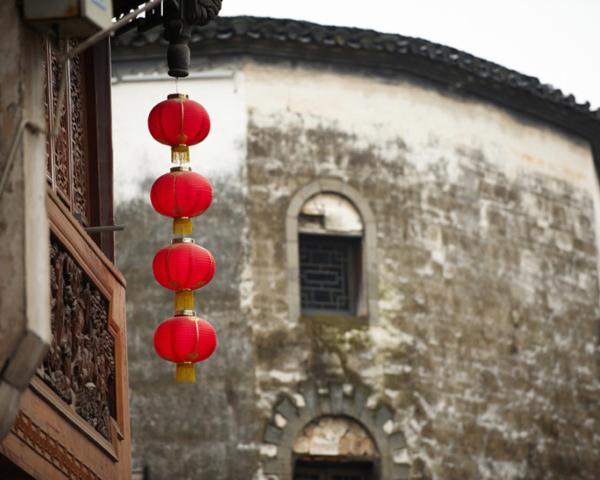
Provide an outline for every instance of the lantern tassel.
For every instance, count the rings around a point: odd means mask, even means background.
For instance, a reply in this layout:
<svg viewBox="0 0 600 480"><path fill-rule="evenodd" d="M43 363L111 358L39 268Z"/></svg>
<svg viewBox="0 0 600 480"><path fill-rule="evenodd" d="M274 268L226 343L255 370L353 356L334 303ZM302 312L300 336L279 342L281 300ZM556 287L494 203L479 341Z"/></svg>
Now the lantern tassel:
<svg viewBox="0 0 600 480"><path fill-rule="evenodd" d="M195 383L195 368L193 363L178 363L176 367L176 383Z"/></svg>

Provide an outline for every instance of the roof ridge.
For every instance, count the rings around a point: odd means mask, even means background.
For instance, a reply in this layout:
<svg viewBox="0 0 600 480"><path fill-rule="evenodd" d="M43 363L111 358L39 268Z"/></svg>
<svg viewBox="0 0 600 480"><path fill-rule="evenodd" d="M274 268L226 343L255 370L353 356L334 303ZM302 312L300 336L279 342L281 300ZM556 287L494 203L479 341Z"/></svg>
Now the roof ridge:
<svg viewBox="0 0 600 480"><path fill-rule="evenodd" d="M372 52L398 58L412 57L461 71L468 75L454 86L461 89L461 81L473 82L475 80L524 92L538 99L579 113L593 120L600 121L600 109L592 111L590 102L578 103L574 95L565 93L560 89L548 84L544 84L535 76L527 75L452 47L447 46L417 37L411 37L393 33L384 33L373 30L354 27L324 25L302 20L278 19L267 17L237 16L235 17L219 17L208 25L192 27L192 44L208 41L226 42L242 38L252 41L272 41L284 44L313 45L335 49ZM164 41L159 32L151 30L144 32L131 31L114 39L114 47L134 47L138 48Z"/></svg>

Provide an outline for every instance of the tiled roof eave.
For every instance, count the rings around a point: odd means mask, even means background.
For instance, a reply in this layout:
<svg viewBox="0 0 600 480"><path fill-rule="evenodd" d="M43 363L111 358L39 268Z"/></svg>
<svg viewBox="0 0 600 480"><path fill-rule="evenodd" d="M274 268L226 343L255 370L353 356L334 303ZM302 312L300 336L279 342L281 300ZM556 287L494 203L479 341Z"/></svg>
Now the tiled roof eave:
<svg viewBox="0 0 600 480"><path fill-rule="evenodd" d="M575 98L550 85L543 84L537 79L458 50L421 39L354 28L324 26L301 21L251 17L223 17L204 27L192 27L192 53L207 56L245 54L259 56L294 58L310 61L323 61L333 64L343 64L365 68L407 72L441 83L454 90L475 94L517 110L532 114L587 137L596 135L600 130L600 111L591 110L589 103L577 103ZM145 52L163 50L164 41L158 29L141 33L131 31L113 41L113 55L116 62L136 58L136 52Z"/></svg>

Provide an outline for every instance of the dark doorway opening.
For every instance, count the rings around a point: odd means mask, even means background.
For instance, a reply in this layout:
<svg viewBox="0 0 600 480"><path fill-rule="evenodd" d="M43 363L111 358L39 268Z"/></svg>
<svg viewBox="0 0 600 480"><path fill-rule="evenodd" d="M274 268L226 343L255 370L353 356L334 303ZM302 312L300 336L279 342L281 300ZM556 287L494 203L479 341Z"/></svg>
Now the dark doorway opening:
<svg viewBox="0 0 600 480"><path fill-rule="evenodd" d="M367 461L344 462L328 461L296 460L294 471L294 480L375 480L377 479L373 462Z"/></svg>

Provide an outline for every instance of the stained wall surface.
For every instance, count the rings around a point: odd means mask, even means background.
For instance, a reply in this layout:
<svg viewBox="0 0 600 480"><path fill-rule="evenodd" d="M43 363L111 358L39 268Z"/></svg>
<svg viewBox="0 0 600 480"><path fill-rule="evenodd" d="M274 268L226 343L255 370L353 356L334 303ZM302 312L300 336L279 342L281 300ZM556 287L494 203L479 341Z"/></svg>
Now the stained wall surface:
<svg viewBox="0 0 600 480"><path fill-rule="evenodd" d="M21 397L43 356L50 339L49 276L49 248L47 239L48 225L45 206L46 192L45 166L46 162L46 139L44 129L44 91L42 57L44 37L24 24L16 2L10 1L0 4L0 53L4 60L0 66L0 197L0 327L0 441L7 434L17 414Z"/></svg>
<svg viewBox="0 0 600 480"><path fill-rule="evenodd" d="M170 296L152 282L150 264L154 251L168 239L169 224L152 211L141 188L119 204L119 221L128 225L119 242L119 265L128 278L128 293L134 461L151 467L152 478L229 479L264 478L289 446L277 432L274 410L284 394L301 410L308 398L299 394L306 381L319 386L344 385L344 392L368 391L367 408L386 405L391 414L383 419L386 436L400 431L407 442L401 456L389 450L390 463L410 464L410 479L480 478L485 479L593 479L600 468L600 394L598 363L598 188L590 148L585 142L553 127L475 98L458 96L411 77L388 78L287 62L264 64L246 60L220 63L216 68L232 71L235 84L194 84L197 99L210 98L210 110L239 140L224 147L236 161L222 174L213 169L217 200L210 212L196 221L199 242L214 252L219 268L213 284L200 294L203 314L217 326L221 347L201 370L199 384L190 388L173 385L171 368L155 358L151 349L152 328L170 312ZM375 275L378 316L359 319L289 314L288 281L294 273L287 261L286 215L294 194L307 184L328 178L354 188L374 213L377 239ZM121 88L113 89L115 124L115 163L126 161L118 146L127 141L136 147L153 141L149 136L124 140L118 126L138 120L142 100L124 109L119 106ZM288 480L287 466L278 462L276 476ZM156 99L168 92L153 83ZM117 178L117 190L132 180ZM147 159L154 169L159 160Z"/></svg>
<svg viewBox="0 0 600 480"><path fill-rule="evenodd" d="M20 66L18 59L19 52L16 48L19 38L23 36L19 22L15 21L18 17L16 7L7 2L2 6L3 46L3 52L7 61L1 66L0 74L5 86L2 90L1 103L3 113L0 118L1 146L2 159L0 165L2 172L6 171L6 182L0 198L0 238L3 242L3 247L0 253L0 263L3 267L4 274L0 280L0 308L3 313L0 320L0 363L4 363L10 356L25 328L25 316L24 305L17 299L24 298L25 245L23 192L24 188L23 172L24 168L21 151L16 153L20 161L14 162L9 171L6 165L22 113L23 105L20 89L21 84L19 80Z"/></svg>

